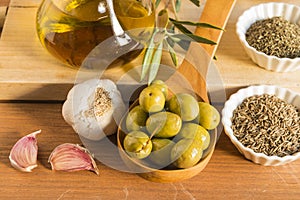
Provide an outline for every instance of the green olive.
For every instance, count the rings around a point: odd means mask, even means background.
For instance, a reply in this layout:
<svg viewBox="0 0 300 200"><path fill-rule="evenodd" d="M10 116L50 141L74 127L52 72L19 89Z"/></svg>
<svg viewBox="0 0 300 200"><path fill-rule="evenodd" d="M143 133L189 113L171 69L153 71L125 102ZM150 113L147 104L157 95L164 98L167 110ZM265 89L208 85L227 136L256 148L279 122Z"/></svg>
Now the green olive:
<svg viewBox="0 0 300 200"><path fill-rule="evenodd" d="M207 149L210 143L210 135L208 131L206 129L199 125L194 123L186 123L184 124L183 124L181 129L179 133L176 135L175 140L177 140L177 141L182 139L187 138L195 140L201 140L202 142L203 150Z"/></svg>
<svg viewBox="0 0 300 200"><path fill-rule="evenodd" d="M181 117L183 121L191 121L195 119L198 116L199 112L199 108L197 100L192 96L189 94L184 93L180 93L173 96L172 97L167 103L167 109L172 112L177 114Z"/></svg>
<svg viewBox="0 0 300 200"><path fill-rule="evenodd" d="M168 87L165 83L164 81L160 80L154 80L151 84L150 86L153 87L151 86L157 87L162 91L166 99L168 96Z"/></svg>
<svg viewBox="0 0 300 200"><path fill-rule="evenodd" d="M125 150L130 156L134 158L141 159L145 158L151 153L152 149L152 143L150 139L147 134L141 131L132 131L126 135L124 139L123 144Z"/></svg>
<svg viewBox="0 0 300 200"><path fill-rule="evenodd" d="M182 121L180 117L174 113L168 112L162 111L164 112L160 112L150 115L146 122L146 128L150 135L155 132L154 136L156 137L167 138L175 136L180 130L182 125Z"/></svg>
<svg viewBox="0 0 300 200"><path fill-rule="evenodd" d="M171 140L169 139L153 138L152 141L153 146L152 151L149 157L150 160L159 167L162 168L167 166L172 163L170 155L171 155L171 151L173 147L176 144Z"/></svg>
<svg viewBox="0 0 300 200"><path fill-rule="evenodd" d="M162 111L161 110L164 108L165 102L165 97L162 91L157 87L152 87L150 86L143 89L139 96L139 103L144 110L149 113Z"/></svg>
<svg viewBox="0 0 300 200"><path fill-rule="evenodd" d="M128 131L139 130L141 130L144 126L145 128L147 117L148 119L148 115L143 109L140 105L139 105L131 109L126 118L126 127Z"/></svg>
<svg viewBox="0 0 300 200"><path fill-rule="evenodd" d="M202 143L200 140L196 140L185 138L187 139L182 139L176 143L172 149L171 154L171 160L174 161L173 163L176 167L181 168L188 168L192 167L197 164L200 160L202 156L203 152Z"/></svg>
<svg viewBox="0 0 300 200"><path fill-rule="evenodd" d="M209 130L215 129L218 125L220 121L220 115L217 109L208 103L204 102L200 102L198 103L199 107L199 115L198 120L199 118L199 124L205 128Z"/></svg>

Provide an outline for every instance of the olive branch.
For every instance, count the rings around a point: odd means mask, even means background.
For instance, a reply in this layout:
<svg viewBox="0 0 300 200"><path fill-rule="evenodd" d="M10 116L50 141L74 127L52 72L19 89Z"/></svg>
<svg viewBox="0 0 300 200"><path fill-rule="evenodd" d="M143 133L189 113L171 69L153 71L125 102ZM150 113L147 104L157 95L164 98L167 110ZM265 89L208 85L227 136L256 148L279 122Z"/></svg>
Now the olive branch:
<svg viewBox="0 0 300 200"><path fill-rule="evenodd" d="M157 75L160 66L162 55L163 49L167 49L175 67L178 67L178 58L174 49L174 45L179 45L183 50L187 51L189 47L191 42L195 42L213 45L217 45L215 42L206 38L194 34L185 26L192 26L222 30L222 28L206 23L195 22L187 21L180 21L177 15L180 9L181 4L181 0L168 0L163 9L159 11L157 16L156 27L154 30L145 53L142 64L141 81L148 75L148 84L150 85ZM169 17L169 4L171 4L172 10L174 14L175 18L176 19ZM198 7L200 6L200 0L189 0ZM155 5L156 9L157 9L162 0L156 0Z"/></svg>

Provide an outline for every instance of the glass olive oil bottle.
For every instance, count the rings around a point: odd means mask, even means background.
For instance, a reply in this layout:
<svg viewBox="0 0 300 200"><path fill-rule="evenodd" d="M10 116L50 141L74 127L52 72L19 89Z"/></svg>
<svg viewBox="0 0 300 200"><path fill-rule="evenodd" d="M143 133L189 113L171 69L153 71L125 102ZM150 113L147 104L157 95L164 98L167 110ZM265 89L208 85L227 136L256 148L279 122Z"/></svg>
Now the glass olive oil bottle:
<svg viewBox="0 0 300 200"><path fill-rule="evenodd" d="M111 25L107 8L103 14L98 11L98 6L100 2L106 4L104 0L44 0L38 9L36 21L37 33L42 45L53 55L65 63L75 67L79 67L85 58L93 48L106 39L113 36ZM114 5L116 14L120 22L124 29L129 31L130 36L142 42L149 39L155 22L155 14L152 2L151 0L115 0ZM136 53L131 56L137 56Z"/></svg>

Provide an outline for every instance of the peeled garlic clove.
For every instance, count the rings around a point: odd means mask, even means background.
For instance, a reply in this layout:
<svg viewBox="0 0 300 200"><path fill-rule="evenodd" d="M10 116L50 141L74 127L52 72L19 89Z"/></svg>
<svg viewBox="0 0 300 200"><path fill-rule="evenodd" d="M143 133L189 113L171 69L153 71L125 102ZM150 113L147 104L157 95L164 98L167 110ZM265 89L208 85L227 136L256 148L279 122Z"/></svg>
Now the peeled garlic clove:
<svg viewBox="0 0 300 200"><path fill-rule="evenodd" d="M17 169L26 172L31 172L32 170L33 169L37 167L37 157L38 149L36 135L42 132L39 130L20 138L12 148L10 152L9 159L12 166Z"/></svg>
<svg viewBox="0 0 300 200"><path fill-rule="evenodd" d="M99 175L99 172L96 164L94 160L89 151L85 148L77 144L66 143L58 146L53 150L49 158L48 162L50 162L52 169L52 170L61 171L66 171L70 172L74 171L87 170L92 171Z"/></svg>

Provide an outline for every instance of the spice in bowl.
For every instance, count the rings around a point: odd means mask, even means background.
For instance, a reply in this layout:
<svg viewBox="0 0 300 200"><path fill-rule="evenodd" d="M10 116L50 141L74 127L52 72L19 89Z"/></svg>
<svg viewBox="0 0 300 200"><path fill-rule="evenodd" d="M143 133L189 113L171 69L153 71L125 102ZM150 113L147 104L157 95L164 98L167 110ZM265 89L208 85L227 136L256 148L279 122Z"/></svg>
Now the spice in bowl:
<svg viewBox="0 0 300 200"><path fill-rule="evenodd" d="M254 95L247 98L233 111L232 121L232 125L231 127L236 138L245 146L257 153L262 153L268 156L275 156L282 157L293 154L300 151L300 114L298 109L291 104L287 103L274 95L266 94Z"/></svg>
<svg viewBox="0 0 300 200"><path fill-rule="evenodd" d="M249 28L246 33L246 40L250 46L254 47L258 51L262 52L270 56L275 56L279 58L295 58L300 57L300 26L282 18L283 17L274 17L266 19L259 20L252 24Z"/></svg>

